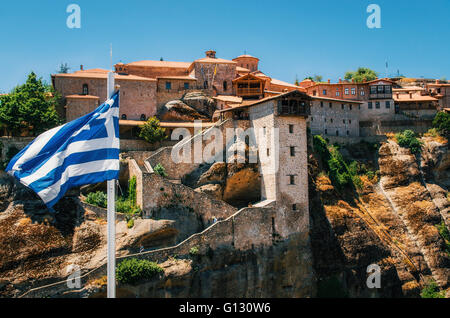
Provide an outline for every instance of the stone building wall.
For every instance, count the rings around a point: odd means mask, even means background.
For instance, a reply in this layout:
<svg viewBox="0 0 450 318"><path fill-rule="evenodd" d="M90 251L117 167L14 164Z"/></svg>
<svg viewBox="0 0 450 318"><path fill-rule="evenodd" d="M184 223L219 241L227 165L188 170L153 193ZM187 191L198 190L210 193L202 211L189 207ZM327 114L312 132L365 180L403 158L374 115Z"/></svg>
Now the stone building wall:
<svg viewBox="0 0 450 318"><path fill-rule="evenodd" d="M155 173L151 173L142 171L134 159L129 159L129 177L136 176L137 205L140 205L145 215L150 216L156 209L169 206L178 205L191 208L201 219L205 226L212 224L214 218L221 219L226 219L238 210L221 200L217 200L206 194L197 192L190 188L181 184L172 183L167 179L162 177Z"/></svg>
<svg viewBox="0 0 450 318"><path fill-rule="evenodd" d="M120 115L125 114L129 120L140 120L142 114L147 118L155 115L157 110L156 105L156 80L132 80L116 79L116 84L120 86ZM93 78L57 77L55 80L55 89L64 97L70 95L81 95L83 92L83 85L88 85L89 95L99 97L99 102L102 103L106 100L107 96L106 78ZM66 109L66 113L72 118L76 115L89 113L89 109L93 107L94 104L82 102L78 99L71 102ZM83 107L87 108L83 112ZM73 111L70 107L75 108Z"/></svg>
<svg viewBox="0 0 450 318"><path fill-rule="evenodd" d="M392 120L395 116L395 104L393 99L383 99L379 100L368 100L364 101L364 104L361 104L360 117L360 121L377 120ZM376 108L376 104L378 101L380 104L380 108ZM389 107L388 109L385 102L389 102ZM370 101L372 104L372 109L369 108Z"/></svg>
<svg viewBox="0 0 450 318"><path fill-rule="evenodd" d="M14 148L18 150L22 150L24 148L32 141L33 141L34 137L0 137L0 162L4 162L7 158L7 154L10 148Z"/></svg>
<svg viewBox="0 0 450 318"><path fill-rule="evenodd" d="M199 86L204 86L204 82L207 81L210 88L211 88L217 93L214 95L232 95L233 91L232 80L236 78L236 63L209 63L195 62L194 66L195 76L197 78ZM227 90L224 90L224 82L226 82ZM213 74L217 65L217 70L216 75Z"/></svg>
<svg viewBox="0 0 450 318"><path fill-rule="evenodd" d="M360 116L359 104L353 104L314 99L312 103L311 111L311 115L308 119L312 135L319 134L325 136L344 136L355 137L359 136L359 114ZM345 108L341 108L343 104ZM332 106L330 109L330 102Z"/></svg>
<svg viewBox="0 0 450 318"><path fill-rule="evenodd" d="M255 131L256 132L263 130L266 128L266 136L260 135L256 133L256 140L260 156L267 157L267 150L271 160L261 161L259 166L261 178L261 200L277 200L278 184L277 186L278 168L278 160L275 160L278 154L275 152L279 143L271 143L272 138L276 138L271 128L275 127L274 102L271 101L254 106L249 109L249 113L251 124Z"/></svg>
<svg viewBox="0 0 450 318"><path fill-rule="evenodd" d="M69 122L85 115L95 110L99 105L99 98L95 96L91 96L87 97L83 96L80 96L75 98L70 97L65 100L67 100L65 108L66 109L65 116L67 122Z"/></svg>

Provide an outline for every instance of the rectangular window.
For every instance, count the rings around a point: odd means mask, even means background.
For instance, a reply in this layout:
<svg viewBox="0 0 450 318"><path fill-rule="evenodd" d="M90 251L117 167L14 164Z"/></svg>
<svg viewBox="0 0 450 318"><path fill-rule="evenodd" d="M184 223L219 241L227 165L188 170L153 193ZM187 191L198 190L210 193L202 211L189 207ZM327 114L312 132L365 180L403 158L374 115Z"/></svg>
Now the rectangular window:
<svg viewBox="0 0 450 318"><path fill-rule="evenodd" d="M297 210L297 205L295 204L292 205L292 210L295 211Z"/></svg>
<svg viewBox="0 0 450 318"><path fill-rule="evenodd" d="M351 124L351 120L349 120L349 124Z"/></svg>
<svg viewBox="0 0 450 318"><path fill-rule="evenodd" d="M338 91L336 91L336 96L340 96L340 92Z"/></svg>
<svg viewBox="0 0 450 318"><path fill-rule="evenodd" d="M343 123L345 124L345 119L343 119Z"/></svg>
<svg viewBox="0 0 450 318"><path fill-rule="evenodd" d="M377 85L377 89L378 93L384 93L384 86L380 85L378 87Z"/></svg>
<svg viewBox="0 0 450 318"><path fill-rule="evenodd" d="M376 109L380 109L380 102L376 102Z"/></svg>
<svg viewBox="0 0 450 318"><path fill-rule="evenodd" d="M390 108L390 101L386 101L385 104L386 108Z"/></svg>
<svg viewBox="0 0 450 318"><path fill-rule="evenodd" d="M289 127L289 133L291 133L291 135L294 131L294 125L290 124Z"/></svg>
<svg viewBox="0 0 450 318"><path fill-rule="evenodd" d="M386 94L390 94L391 92L391 86L386 86L384 87L385 91Z"/></svg>
<svg viewBox="0 0 450 318"><path fill-rule="evenodd" d="M368 109L372 109L373 107L373 103L372 102L368 102Z"/></svg>
<svg viewBox="0 0 450 318"><path fill-rule="evenodd" d="M166 81L165 86L167 90L171 90L172 87L171 82L167 82Z"/></svg>
<svg viewBox="0 0 450 318"><path fill-rule="evenodd" d="M184 84L184 89L187 90L189 89L189 84L190 83L186 82Z"/></svg>
<svg viewBox="0 0 450 318"><path fill-rule="evenodd" d="M321 108L322 107L323 109L324 104L322 100L320 103Z"/></svg>
<svg viewBox="0 0 450 318"><path fill-rule="evenodd" d="M325 135L329 134L328 133L327 129L325 129Z"/></svg>
<svg viewBox="0 0 450 318"><path fill-rule="evenodd" d="M270 155L270 148L267 148L267 157L271 156Z"/></svg>
<svg viewBox="0 0 450 318"><path fill-rule="evenodd" d="M332 108L332 102L329 103L329 108Z"/></svg>
<svg viewBox="0 0 450 318"><path fill-rule="evenodd" d="M356 88L351 88L352 95L356 95Z"/></svg>
<svg viewBox="0 0 450 318"><path fill-rule="evenodd" d="M349 109L352 110L352 106L353 105L349 104Z"/></svg>
<svg viewBox="0 0 450 318"><path fill-rule="evenodd" d="M325 88L323 91L323 95L327 95L327 90Z"/></svg>
<svg viewBox="0 0 450 318"><path fill-rule="evenodd" d="M295 147L292 147L291 145L290 150L290 156L293 157L295 156Z"/></svg>
<svg viewBox="0 0 450 318"><path fill-rule="evenodd" d="M377 87L375 86L371 86L370 89L370 94L376 94L377 92Z"/></svg>
<svg viewBox="0 0 450 318"><path fill-rule="evenodd" d="M349 89L347 88L345 88L345 95L349 95Z"/></svg>
<svg viewBox="0 0 450 318"><path fill-rule="evenodd" d="M360 95L363 96L365 95L365 93L364 89L361 89Z"/></svg>
<svg viewBox="0 0 450 318"><path fill-rule="evenodd" d="M344 110L345 106L344 104L341 104L341 109Z"/></svg>
<svg viewBox="0 0 450 318"><path fill-rule="evenodd" d="M288 176L290 177L289 180L290 178L289 182L290 180L290 185L295 185L295 176L293 175Z"/></svg>

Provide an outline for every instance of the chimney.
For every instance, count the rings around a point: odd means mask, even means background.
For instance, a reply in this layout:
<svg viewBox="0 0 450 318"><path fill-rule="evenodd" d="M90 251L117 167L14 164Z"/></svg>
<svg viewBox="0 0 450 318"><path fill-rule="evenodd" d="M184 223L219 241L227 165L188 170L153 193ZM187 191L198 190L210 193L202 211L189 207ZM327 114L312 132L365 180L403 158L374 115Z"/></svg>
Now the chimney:
<svg viewBox="0 0 450 318"><path fill-rule="evenodd" d="M437 79L436 78L435 84L439 84L439 80Z"/></svg>
<svg viewBox="0 0 450 318"><path fill-rule="evenodd" d="M339 83L341 84L342 83L342 79L340 77L339 79Z"/></svg>
<svg viewBox="0 0 450 318"><path fill-rule="evenodd" d="M84 66L82 65L80 65L80 70L83 71L84 70Z"/></svg>
<svg viewBox="0 0 450 318"><path fill-rule="evenodd" d="M328 83L329 85L331 81L329 80L331 79L328 79Z"/></svg>
<svg viewBox="0 0 450 318"><path fill-rule="evenodd" d="M355 79L352 78L352 83L355 83Z"/></svg>
<svg viewBox="0 0 450 318"><path fill-rule="evenodd" d="M207 52L206 50L206 57L211 58L216 58L216 51L212 50L208 50Z"/></svg>
<svg viewBox="0 0 450 318"><path fill-rule="evenodd" d="M409 93L410 99L412 99L412 92Z"/></svg>

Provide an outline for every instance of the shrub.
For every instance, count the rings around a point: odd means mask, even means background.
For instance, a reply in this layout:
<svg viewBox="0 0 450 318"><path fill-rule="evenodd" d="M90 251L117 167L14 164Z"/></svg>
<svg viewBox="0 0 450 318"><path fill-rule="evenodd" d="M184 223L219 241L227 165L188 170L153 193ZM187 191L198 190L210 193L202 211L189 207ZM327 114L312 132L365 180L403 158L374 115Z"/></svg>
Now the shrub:
<svg viewBox="0 0 450 318"><path fill-rule="evenodd" d="M448 255L450 256L450 232L447 227L444 221L443 221L438 225L436 225L436 226L441 237L444 239L445 243L446 250Z"/></svg>
<svg viewBox="0 0 450 318"><path fill-rule="evenodd" d="M420 153L421 151L422 142L418 139L417 139L416 135L413 131L409 130L405 130L404 132L395 134L395 137L399 146L407 148L409 148L412 154Z"/></svg>
<svg viewBox="0 0 450 318"><path fill-rule="evenodd" d="M86 202L90 204L104 208L107 208L107 196L104 192L98 191L97 192L93 192L89 193L87 197Z"/></svg>
<svg viewBox="0 0 450 318"><path fill-rule="evenodd" d="M191 248L189 252L190 255L193 256L198 255L199 251L199 248L196 246L195 246Z"/></svg>
<svg viewBox="0 0 450 318"><path fill-rule="evenodd" d="M127 224L127 228L129 228L129 229L133 227L134 225L134 219L132 218L128 220Z"/></svg>
<svg viewBox="0 0 450 318"><path fill-rule="evenodd" d="M135 215L139 215L142 212L140 208L132 203L128 198L124 199L125 198L119 198L116 202L116 212L124 213L130 216L131 217Z"/></svg>
<svg viewBox="0 0 450 318"><path fill-rule="evenodd" d="M146 260L141 260L134 258L124 260L118 264L116 273L118 281L123 284L135 284L142 280L145 280L153 278L159 274L163 272L163 270L157 263Z"/></svg>
<svg viewBox="0 0 450 318"><path fill-rule="evenodd" d="M421 293L421 297L424 298L445 298L445 291L440 291L438 286L436 282L433 280L432 280L422 289Z"/></svg>
<svg viewBox="0 0 450 318"><path fill-rule="evenodd" d="M166 172L165 168L159 163L153 168L154 172L163 177L167 177L169 175Z"/></svg>
<svg viewBox="0 0 450 318"><path fill-rule="evenodd" d="M450 114L445 112L440 112L438 113L437 113L434 119L432 124L434 128L436 128L441 134L447 138L450 137Z"/></svg>
<svg viewBox="0 0 450 318"><path fill-rule="evenodd" d="M132 204L133 205L135 206L136 204L136 194L137 196L136 189L136 176L133 176L133 177L129 179L128 188L128 197Z"/></svg>
<svg viewBox="0 0 450 318"><path fill-rule="evenodd" d="M165 133L165 129L160 127L160 123L158 119L156 117L152 117L148 119L148 120L141 129L139 136L145 140L150 143L154 143L162 141L166 139L167 137Z"/></svg>

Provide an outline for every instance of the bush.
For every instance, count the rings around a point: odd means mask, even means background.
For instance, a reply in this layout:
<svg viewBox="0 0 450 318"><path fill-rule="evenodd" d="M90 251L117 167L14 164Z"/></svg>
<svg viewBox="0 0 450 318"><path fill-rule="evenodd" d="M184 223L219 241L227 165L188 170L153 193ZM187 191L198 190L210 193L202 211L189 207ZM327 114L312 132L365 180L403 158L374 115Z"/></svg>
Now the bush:
<svg viewBox="0 0 450 318"><path fill-rule="evenodd" d="M432 124L434 128L436 128L441 134L447 138L450 137L450 114L445 112L440 112L438 113L437 113L434 119Z"/></svg>
<svg viewBox="0 0 450 318"><path fill-rule="evenodd" d="M128 188L128 197L132 204L133 205L135 206L136 204L136 195L137 197L136 188L136 176L133 176L133 177L129 179Z"/></svg>
<svg viewBox="0 0 450 318"><path fill-rule="evenodd" d="M169 175L166 172L165 168L159 163L153 168L154 172L163 177L167 177Z"/></svg>
<svg viewBox="0 0 450 318"><path fill-rule="evenodd" d="M416 135L413 131L409 130L405 130L405 131L401 133L397 133L395 136L398 144L402 147L409 148L412 154L420 153L421 151L422 142L418 139L417 139Z"/></svg>
<svg viewBox="0 0 450 318"><path fill-rule="evenodd" d="M440 291L438 286L436 282L433 280L432 280L422 289L421 293L421 297L424 298L445 298L445 291Z"/></svg>
<svg viewBox="0 0 450 318"><path fill-rule="evenodd" d="M98 191L97 192L93 192L89 193L87 197L86 202L90 204L104 208L107 208L107 196L104 192Z"/></svg>
<svg viewBox="0 0 450 318"><path fill-rule="evenodd" d="M195 246L191 248L189 252L190 255L193 256L198 255L199 251L199 248Z"/></svg>
<svg viewBox="0 0 450 318"><path fill-rule="evenodd" d="M152 117L148 119L148 120L141 129L139 136L145 140L150 143L154 143L162 141L166 139L167 137L165 133L165 129L160 127L160 123L158 119L156 117Z"/></svg>
<svg viewBox="0 0 450 318"><path fill-rule="evenodd" d="M444 221L443 221L438 225L436 226L440 235L443 239L445 242L445 247L448 255L450 256L450 232L447 227Z"/></svg>
<svg viewBox="0 0 450 318"><path fill-rule="evenodd" d="M135 284L142 280L145 280L153 278L159 274L164 272L163 270L157 263L146 260L141 260L134 258L129 258L131 259L126 259L118 264L116 273L118 282L125 284Z"/></svg>
<svg viewBox="0 0 450 318"><path fill-rule="evenodd" d="M127 224L127 228L129 228L129 229L133 227L134 225L134 219L132 218L128 220Z"/></svg>

